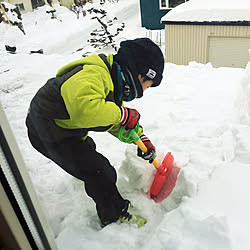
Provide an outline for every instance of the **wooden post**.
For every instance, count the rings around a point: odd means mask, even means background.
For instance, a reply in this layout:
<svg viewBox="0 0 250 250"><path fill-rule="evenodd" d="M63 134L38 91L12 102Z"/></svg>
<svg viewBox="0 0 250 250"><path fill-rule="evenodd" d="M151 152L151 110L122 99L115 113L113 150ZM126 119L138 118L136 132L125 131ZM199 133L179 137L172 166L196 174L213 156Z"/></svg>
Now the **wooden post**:
<svg viewBox="0 0 250 250"><path fill-rule="evenodd" d="M1 2L0 1L0 6L2 11L3 11L5 17L6 17L8 24L10 24L9 18L8 17L3 6Z"/></svg>

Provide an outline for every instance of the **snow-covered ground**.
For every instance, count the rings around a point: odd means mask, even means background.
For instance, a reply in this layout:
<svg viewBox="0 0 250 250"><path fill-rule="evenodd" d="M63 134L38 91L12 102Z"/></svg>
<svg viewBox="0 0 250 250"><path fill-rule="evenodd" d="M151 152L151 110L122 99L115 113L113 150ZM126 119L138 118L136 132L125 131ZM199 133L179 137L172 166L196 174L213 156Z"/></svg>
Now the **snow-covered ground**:
<svg viewBox="0 0 250 250"><path fill-rule="evenodd" d="M141 122L145 132L156 146L159 160L169 151L174 155L176 165L182 168L175 188L170 196L160 203L156 203L146 195L153 179L154 167L136 156L136 146L123 143L107 133L90 133L97 145L97 150L106 155L118 171L118 187L123 197L131 200L139 214L147 219L147 224L139 229L132 225L114 223L102 229L95 211L95 205L85 193L83 183L70 176L50 161L35 151L29 143L24 122L30 101L36 92L49 78L54 76L59 68L69 62L78 59L86 52L101 52L88 46L86 41L96 23L87 17L76 20L76 15L65 8L56 6L58 19L50 19L44 8L23 15L23 21L26 37L17 29L0 23L0 99L15 135L39 198L60 250L83 250L87 249L100 250L150 249L179 250L250 250L250 244L250 184L249 180L250 176L250 63L246 69L224 68L213 68L209 63L205 65L193 62L186 66L182 66L166 63L162 84L158 87L147 90L142 98L126 104L130 107L137 108L141 114ZM138 1L130 0L120 0L119 3L107 5L107 10L110 15L116 15L121 22L125 21L126 27L119 40L146 36L147 31L140 27L140 22ZM3 47L9 40L17 45L17 54L8 54ZM44 54L29 54L29 50L44 49ZM104 49L104 53L115 52L111 50ZM80 47L85 49L77 52Z"/></svg>

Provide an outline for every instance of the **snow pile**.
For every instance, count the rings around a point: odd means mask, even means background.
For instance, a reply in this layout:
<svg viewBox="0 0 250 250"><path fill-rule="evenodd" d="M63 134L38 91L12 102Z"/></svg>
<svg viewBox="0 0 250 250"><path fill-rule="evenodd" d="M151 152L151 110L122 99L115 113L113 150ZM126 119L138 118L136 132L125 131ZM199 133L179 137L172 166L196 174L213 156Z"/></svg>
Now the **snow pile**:
<svg viewBox="0 0 250 250"><path fill-rule="evenodd" d="M32 12L25 13L23 16L23 24L26 35L22 34L19 30L7 25L0 25L1 38L0 43L0 48L6 44L11 44L17 46L17 52L26 54L33 50L43 49L44 54L65 53L69 54L74 53L78 50L82 50L84 48L85 53L92 53L96 51L91 47L87 41L90 39L90 34L94 29L99 28L100 24L96 20L92 20L90 14L87 14L84 18L78 19L74 13L65 7L61 6L57 3L53 4L53 6L56 11L56 18L51 20L51 15L47 15L48 6L40 7ZM108 3L105 9L108 13L108 17L113 18L114 16L118 17L118 21L122 23L126 21L126 25L127 25L116 40L118 42L127 38L134 38L140 25L139 10L137 3L132 2L128 6L123 0L119 5L120 7L115 11L113 10L117 3L115 4ZM89 9L93 7L98 8L105 8L97 3L93 4L88 3L84 8ZM129 15L133 15L133 19L129 19ZM145 32L141 33L141 34L145 35Z"/></svg>
<svg viewBox="0 0 250 250"><path fill-rule="evenodd" d="M6 45L13 47L15 47L16 34L18 34L18 37L24 36L25 32L23 26L21 14L17 6L5 2L1 2L2 9L1 7L0 10L0 24L1 22L0 28L1 38L0 42L3 39L4 42L5 38L6 31L12 35L8 35L7 40L5 44Z"/></svg>
<svg viewBox="0 0 250 250"><path fill-rule="evenodd" d="M85 192L83 183L70 176L45 157L35 151L29 143L25 126L25 119L30 101L40 87L44 85L48 78L55 76L58 68L69 62L80 58L82 54L90 50L85 44L90 29L88 19L77 19L75 14L58 5L57 16L60 20L50 19L41 8L33 13L28 13L23 16L28 39L16 39L18 52L14 55L8 54L4 49L2 36L0 42L0 99L20 147L39 198L60 250L78 250L89 249L98 250L137 249L202 250L249 250L250 242L250 198L249 194L250 158L250 63L246 69L228 68L213 68L210 63L205 65L193 62L186 66L177 65L166 63L162 83L159 87L146 90L142 99L137 99L125 105L137 109L141 114L141 120L145 133L156 146L159 162L168 151L174 155L176 164L181 170L176 186L169 198L158 204L148 198L147 192L151 184L155 170L153 166L136 156L136 146L123 143L107 133L89 133L97 145L97 150L108 158L118 173L118 187L123 197L131 200L135 208L135 213L145 217L148 222L144 227L138 229L132 225L114 223L102 229L95 211L95 205ZM145 36L146 30L140 28L139 5L132 0L121 0L109 8L109 13L116 16L126 24L123 36L128 39ZM30 54L26 49L36 45L44 49L45 54ZM11 32L1 23L0 28L3 32L3 37L7 39ZM83 47L83 51L76 51L78 47ZM51 34L48 27L52 29Z"/></svg>
<svg viewBox="0 0 250 250"><path fill-rule="evenodd" d="M177 166L182 168L175 188L169 198L165 200L159 205L162 210L161 219L155 213L154 220L158 217L160 224L156 226L156 231L144 249L171 249L211 249L226 250L249 249L248 237L250 216L248 212L250 205L250 199L248 195L248 181L250 174L250 145L248 139L250 134L249 121L249 108L246 101L250 96L246 94L250 85L249 70L225 68L212 68L210 64L204 65L192 62L187 66L178 66L171 64L167 64L164 76L165 81L160 87L154 90L155 94L149 93L133 107L139 107L146 119L142 124L152 140L158 147L159 153L171 151L174 156ZM141 192L147 192L151 184L153 167L136 158L136 149L128 146L125 159L119 171L119 177L125 176L121 183L122 187L130 187L130 192L138 192L137 199ZM146 202L141 198L140 205L145 212ZM127 175L127 183L125 186L125 179ZM152 100L152 95L157 97Z"/></svg>
<svg viewBox="0 0 250 250"><path fill-rule="evenodd" d="M241 0L237 1L231 0L189 0L189 1L178 6L170 11L164 16L163 16L161 20L162 22L167 21L173 21L198 22L209 21L209 22L216 21L214 22L221 21L250 21L250 2L247 0Z"/></svg>

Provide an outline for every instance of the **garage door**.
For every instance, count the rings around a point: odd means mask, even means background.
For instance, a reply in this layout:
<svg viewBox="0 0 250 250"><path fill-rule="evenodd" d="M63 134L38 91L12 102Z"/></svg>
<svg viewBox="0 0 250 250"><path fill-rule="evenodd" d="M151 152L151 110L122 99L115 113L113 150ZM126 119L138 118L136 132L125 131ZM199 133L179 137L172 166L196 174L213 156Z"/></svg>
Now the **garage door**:
<svg viewBox="0 0 250 250"><path fill-rule="evenodd" d="M250 46L250 38L220 37L209 37L209 41L208 45L209 53L208 51L209 57L209 62L211 62L214 67L234 67L245 68L246 65L249 60L250 62L250 56L249 52Z"/></svg>

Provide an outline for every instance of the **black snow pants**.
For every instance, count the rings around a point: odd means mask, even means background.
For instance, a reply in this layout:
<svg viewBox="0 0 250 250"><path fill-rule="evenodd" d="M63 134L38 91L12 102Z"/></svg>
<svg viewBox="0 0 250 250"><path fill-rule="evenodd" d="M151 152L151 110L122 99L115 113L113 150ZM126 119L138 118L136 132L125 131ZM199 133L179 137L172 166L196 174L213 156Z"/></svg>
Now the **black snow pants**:
<svg viewBox="0 0 250 250"><path fill-rule="evenodd" d="M100 219L103 224L108 224L117 220L121 214L121 212L125 205L125 201L121 196L116 186L117 175L114 168L104 156L96 151L96 145L90 136L84 142L81 138L73 137L66 138L58 142L53 143L45 141L37 135L36 127L28 115L26 122L28 130L28 136L31 143L35 149L54 162L68 173L73 176L83 181L85 185L85 189L88 195L93 199L96 204L97 213Z"/></svg>

